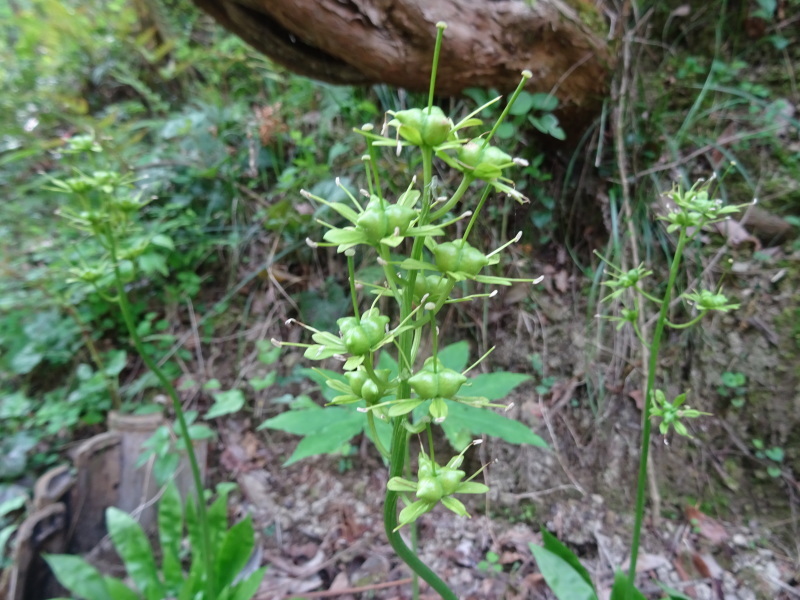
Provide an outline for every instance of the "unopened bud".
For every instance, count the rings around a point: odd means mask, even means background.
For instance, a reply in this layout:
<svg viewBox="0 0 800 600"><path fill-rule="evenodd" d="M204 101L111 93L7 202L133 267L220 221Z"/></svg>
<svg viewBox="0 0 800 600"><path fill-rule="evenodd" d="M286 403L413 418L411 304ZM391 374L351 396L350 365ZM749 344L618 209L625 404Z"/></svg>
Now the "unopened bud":
<svg viewBox="0 0 800 600"><path fill-rule="evenodd" d="M431 311L435 309L436 305L436 304L432 302L429 302L425 304L424 309L428 311Z"/></svg>
<svg viewBox="0 0 800 600"><path fill-rule="evenodd" d="M275 338L271 338L270 341L272 345L278 348L281 348L282 346L282 342L279 340Z"/></svg>
<svg viewBox="0 0 800 600"><path fill-rule="evenodd" d="M305 240L306 244L311 248L315 248L314 249L318 248L318 243L317 243L310 238L308 236Z"/></svg>
<svg viewBox="0 0 800 600"><path fill-rule="evenodd" d="M370 132L374 129L374 125L371 123L367 123L362 126L362 130L369 132Z"/></svg>

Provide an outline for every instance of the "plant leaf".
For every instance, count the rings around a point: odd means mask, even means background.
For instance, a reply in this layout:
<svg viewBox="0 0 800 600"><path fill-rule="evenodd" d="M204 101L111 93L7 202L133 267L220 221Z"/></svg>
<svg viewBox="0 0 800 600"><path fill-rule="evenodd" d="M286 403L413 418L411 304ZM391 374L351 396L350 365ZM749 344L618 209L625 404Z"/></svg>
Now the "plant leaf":
<svg viewBox="0 0 800 600"><path fill-rule="evenodd" d="M365 416L353 410L347 419L340 421L303 438L298 445L293 453L283 466L288 466L304 458L317 455L331 453L336 451L353 437L362 431L366 422ZM335 408L325 408L325 413Z"/></svg>
<svg viewBox="0 0 800 600"><path fill-rule="evenodd" d="M529 546L544 578L550 588L559 600L597 600L597 596L594 590L570 564L557 555L543 547L533 544Z"/></svg>
<svg viewBox="0 0 800 600"><path fill-rule="evenodd" d="M114 507L109 507L106 512L107 527L115 548L125 564L128 575L147 600L162 600L166 594L158 577L153 551L144 532L139 524L127 513Z"/></svg>
<svg viewBox="0 0 800 600"><path fill-rule="evenodd" d="M447 346L438 352L438 358L445 367L456 371L461 372L467 365L469 358L469 343L465 341L461 341Z"/></svg>
<svg viewBox="0 0 800 600"><path fill-rule="evenodd" d="M544 547L551 552L555 554L571 565L572 567L590 586L593 585L591 577L587 569L583 566L578 558L572 551L553 535L549 533L546 529L542 528L541 532L543 540Z"/></svg>
<svg viewBox="0 0 800 600"><path fill-rule="evenodd" d="M174 481L169 482L159 502L158 509L158 517L159 539L162 555L162 570L165 585L172 590L178 589L183 579L180 557L180 548L183 532L183 516L182 501Z"/></svg>
<svg viewBox="0 0 800 600"><path fill-rule="evenodd" d="M504 398L515 388L519 385L532 379L532 376L526 374L502 372L494 373L482 374L470 379L471 386L467 388L469 395L485 397L491 400L500 400Z"/></svg>
<svg viewBox="0 0 800 600"><path fill-rule="evenodd" d="M238 583L233 590L235 590L231 600L251 600L257 592L266 572L267 568L266 566L257 570L244 580Z"/></svg>
<svg viewBox="0 0 800 600"><path fill-rule="evenodd" d="M131 589L121 581L109 576L105 576L103 579L108 589L110 598L114 600L140 600L140 595Z"/></svg>
<svg viewBox="0 0 800 600"><path fill-rule="evenodd" d="M81 557L69 555L45 555L44 557L59 582L75 596L79 596L87 600L113 600L102 576L97 569L90 565Z"/></svg>
<svg viewBox="0 0 800 600"><path fill-rule="evenodd" d="M623 572L617 571L615 574L614 584L611 591L610 600L647 600L646 596L637 589Z"/></svg>
<svg viewBox="0 0 800 600"><path fill-rule="evenodd" d="M298 435L307 435L318 432L332 425L349 420L355 411L350 409L339 407L318 407L313 409L291 410L264 421L257 429L270 428Z"/></svg>
<svg viewBox="0 0 800 600"><path fill-rule="evenodd" d="M216 393L213 394L215 402L204 416L204 419L209 420L218 417L237 412L242 409L245 403L245 398L243 392L237 389L234 389Z"/></svg>
<svg viewBox="0 0 800 600"><path fill-rule="evenodd" d="M449 405L449 417L442 423L442 427L451 443L457 440L461 431L465 430L475 435L486 435L498 437L511 444L527 444L543 448L548 448L547 443L524 424L494 412L487 408L478 408L451 401Z"/></svg>
<svg viewBox="0 0 800 600"><path fill-rule="evenodd" d="M216 556L215 572L217 579L217 589L221 590L230 585L247 563L254 546L254 533L251 516L248 516L234 525L225 533Z"/></svg>

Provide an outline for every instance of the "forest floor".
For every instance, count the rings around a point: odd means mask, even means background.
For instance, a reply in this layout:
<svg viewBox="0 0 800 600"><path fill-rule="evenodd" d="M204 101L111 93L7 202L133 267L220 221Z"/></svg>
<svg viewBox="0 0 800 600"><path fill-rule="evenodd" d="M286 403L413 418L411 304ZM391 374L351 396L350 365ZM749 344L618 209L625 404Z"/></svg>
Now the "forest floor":
<svg viewBox="0 0 800 600"><path fill-rule="evenodd" d="M653 598L661 598L661 583L694 599L733 600L795 598L800 596L798 485L795 474L800 469L797 288L800 278L800 253L776 246L754 253L752 248L727 249L734 260L724 288L743 303L739 311L709 319L695 334L670 337L665 344L661 369L673 393L690 390L690 405L712 414L692 422L692 438L656 436L652 449L651 503L639 566L641 587ZM489 324L489 335L498 348L492 356L491 369L531 372L531 355L541 356L539 377L513 392L514 414L549 442L551 450L511 445L492 439L481 446L472 466L489 463L485 477L492 490L487 498L467 503L473 519L465 520L439 508L419 521L419 545L422 557L465 599L550 598L527 545L540 542L539 528L546 527L586 560L607 599L615 570L624 565L632 526L641 415L639 385L632 342L592 317L597 307L587 306L585 288L592 285L555 253L553 263L533 266L549 276L533 303L513 288L498 300L502 307ZM282 468L297 439L277 432L254 432L252 423L231 420L221 430L218 478L239 482L242 513L253 513L262 530L263 561L271 565L259 598L410 598L409 571L397 560L385 539L381 515L387 470L370 444L347 455L316 457ZM734 403L723 382L723 373L739 373L746 378ZM766 448L782 448L783 459L778 464L754 445L754 439L765 440ZM259 328L259 337L280 336L282 327L276 318L272 327ZM694 256L708 266L717 251Z"/></svg>

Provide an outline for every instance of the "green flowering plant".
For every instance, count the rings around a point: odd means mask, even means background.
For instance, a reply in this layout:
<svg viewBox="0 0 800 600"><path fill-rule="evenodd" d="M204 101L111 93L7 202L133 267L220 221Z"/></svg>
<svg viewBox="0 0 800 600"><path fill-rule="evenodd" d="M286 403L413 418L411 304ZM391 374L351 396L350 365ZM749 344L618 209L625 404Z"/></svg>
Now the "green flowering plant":
<svg viewBox="0 0 800 600"><path fill-rule="evenodd" d="M539 282L542 278L512 278L486 273L488 267L499 264L501 251L520 240L521 234L487 253L470 237L487 202L494 191L506 194L521 202L527 201L506 174L521 162L491 144L492 137L531 75L527 70L497 122L487 130L475 115L497 100L493 100L456 122L432 101L444 23L439 23L427 107L390 112L380 134L369 124L355 131L365 139L367 150L363 157L367 186L356 194L336 181L346 200L337 203L304 191L304 197L327 208L345 224L318 220L326 230L320 241L306 240L310 247L333 247L346 258L353 313L337 320L338 332L321 331L291 318L286 325L299 325L310 332L312 343L272 341L277 345L303 347L306 360L339 359L344 377L319 368L316 373L334 394L329 402L338 413L352 404L368 419L367 433L390 466L384 509L385 531L396 554L446 600L455 600L455 593L408 548L398 532L441 504L460 516L469 517L466 507L454 495L487 493L487 485L473 480L483 469L469 476L460 468L471 445L447 424L471 411L504 406L480 394L469 395L468 389L478 380L467 376L491 351L467 368L452 369L439 351L439 314L448 305L477 298L492 299L497 290L463 295L461 282L492 286ZM388 194L379 167L379 150L393 148L399 157L411 151L421 155L421 175L413 174L399 195ZM433 179L434 160L441 161L441 168L450 167L462 179L454 191L435 197ZM374 256L384 275L381 285L356 279L355 256ZM441 465L434 456L435 435L442 430L450 441L458 439L460 452ZM407 462L410 436L420 434L428 439L421 447L415 471ZM497 433L496 422L509 419L489 412L485 419L475 418L471 423L484 423L486 433ZM481 191L476 206L464 206L468 190L478 187ZM367 309L362 311L360 293L374 297ZM525 443L546 444L529 432ZM382 437L378 425L389 425L391 435ZM429 345L432 351L426 357L421 350ZM407 505L397 513L400 498ZM456 223L462 233L453 235ZM392 350L397 358L386 358Z"/></svg>
<svg viewBox="0 0 800 600"><path fill-rule="evenodd" d="M683 323L672 322L668 317L686 247L707 225L725 220L743 207L725 205L711 194L714 178L708 181L699 181L688 189L675 185L668 193L673 208L660 219L667 223L666 231L677 236L665 291L660 297L643 287L643 281L654 273L642 265L624 271L597 253L609 268L608 279L602 284L612 290L603 301L617 300L622 304L619 316L609 318L617 323L617 329L631 326L648 357L646 377L634 526L630 549L630 559L628 572L617 571L610 596L612 600L644 600L645 596L634 585L643 522L647 484L647 471L652 425L657 421L660 434L667 436L673 430L680 436L691 437L685 421L710 414L686 406L687 394L682 392L670 402L662 390L654 387L662 338L666 329L686 329L695 325L710 312L727 312L738 308L739 304L729 300L723 293L702 289L683 293L677 296L698 313ZM547 532L543 532L543 546L531 544L531 549L546 581L559 600L571 600L578 597L596 600L598 596L588 572L573 552ZM659 307L651 336L646 336L640 325L645 310L643 302L648 302Z"/></svg>
<svg viewBox="0 0 800 600"><path fill-rule="evenodd" d="M188 582L178 594L166 593L154 571L145 579L136 582L140 595L113 578L103 578L76 557L51 557L51 564L64 585L87 599L124 598L160 599L166 597L248 600L254 594L263 575L263 570L243 587L231 582L237 573L227 561L233 556L239 561L243 556L224 546L217 548L218 534L214 531L213 514L207 509L200 467L192 440L208 436L208 429L191 424L196 414L185 413L176 389L164 370L146 348L133 311L129 284L140 274L168 274L165 257L160 252L174 250L173 240L169 236L145 226L140 214L149 202L135 186L135 177L113 171L97 169L86 172L76 169L71 177L51 180L49 189L67 195L67 200L57 212L68 224L82 234L82 241L92 252L80 252L80 262L69 268L69 282L87 286L119 310L133 346L144 364L170 399L176 418L178 443L188 456L196 500L190 525L195 559ZM113 538L115 530L124 530L114 542L125 559L124 547L135 549L126 565L132 580L144 568L151 570L152 556L149 546L142 552L144 533L129 527L130 517L110 510L108 524ZM102 146L90 136L75 136L67 142L65 153L87 159L90 164L104 152ZM244 526L234 526L231 544L242 546L244 539L252 539L252 527L248 521ZM361 335L371 339L371 329L356 325L351 346L356 347ZM233 411L229 409L221 410L219 402L206 415L206 419ZM174 498L169 502L161 504L164 510L175 505ZM80 576L70 573L78 567Z"/></svg>

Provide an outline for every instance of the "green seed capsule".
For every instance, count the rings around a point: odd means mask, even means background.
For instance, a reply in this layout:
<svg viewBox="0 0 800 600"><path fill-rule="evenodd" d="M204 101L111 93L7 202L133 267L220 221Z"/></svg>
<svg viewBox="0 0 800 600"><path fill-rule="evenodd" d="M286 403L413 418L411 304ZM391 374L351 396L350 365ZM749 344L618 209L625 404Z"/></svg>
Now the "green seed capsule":
<svg viewBox="0 0 800 600"><path fill-rule="evenodd" d="M442 484L437 477L430 476L428 477L421 477L419 480L416 495L419 499L431 502L438 502L444 495Z"/></svg>
<svg viewBox="0 0 800 600"><path fill-rule="evenodd" d="M498 148L490 145L483 147L483 142L480 140L475 140L466 144L460 148L457 154L458 160L472 170L472 174L479 179L488 180L496 179L502 175L502 170L514 161L512 157Z"/></svg>
<svg viewBox="0 0 800 600"><path fill-rule="evenodd" d="M443 493L445 496L453 494L458 486L466 475L465 471L443 467L437 473L439 481L442 487Z"/></svg>
<svg viewBox="0 0 800 600"><path fill-rule="evenodd" d="M426 371L422 370L409 378L408 382L413 391L422 399L430 399L439 396L439 384L437 375L430 371Z"/></svg>
<svg viewBox="0 0 800 600"><path fill-rule="evenodd" d="M434 250L434 257L437 268L442 272L463 272L470 276L476 276L488 263L488 258L484 254L464 240L458 240L451 242L446 242L437 246Z"/></svg>

